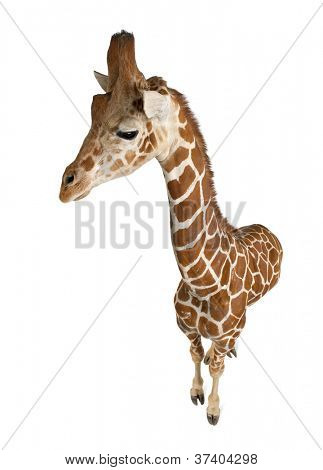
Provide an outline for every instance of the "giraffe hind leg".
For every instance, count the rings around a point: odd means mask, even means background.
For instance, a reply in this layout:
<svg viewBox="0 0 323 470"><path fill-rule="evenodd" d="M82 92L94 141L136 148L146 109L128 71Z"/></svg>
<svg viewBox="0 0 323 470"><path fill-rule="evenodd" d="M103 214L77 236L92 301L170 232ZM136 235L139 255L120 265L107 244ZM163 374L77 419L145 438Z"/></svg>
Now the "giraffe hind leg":
<svg viewBox="0 0 323 470"><path fill-rule="evenodd" d="M226 355L230 358L232 358L234 356L236 359L237 357L237 352L235 347L233 348L229 351L228 351Z"/></svg>
<svg viewBox="0 0 323 470"><path fill-rule="evenodd" d="M213 357L214 353L214 349L213 342L211 346L209 349L206 353L204 359L204 364L209 365ZM230 358L234 357L237 358L237 352L235 347L234 347L225 354Z"/></svg>
<svg viewBox="0 0 323 470"><path fill-rule="evenodd" d="M204 359L204 364L209 365L213 357L214 353L214 345L212 342L211 345L207 352L206 353Z"/></svg>

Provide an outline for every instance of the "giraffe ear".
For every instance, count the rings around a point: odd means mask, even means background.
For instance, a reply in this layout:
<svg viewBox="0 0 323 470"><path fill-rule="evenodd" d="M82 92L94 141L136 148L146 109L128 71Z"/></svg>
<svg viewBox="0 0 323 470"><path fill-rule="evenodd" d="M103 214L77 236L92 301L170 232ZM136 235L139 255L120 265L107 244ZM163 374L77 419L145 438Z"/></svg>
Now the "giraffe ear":
<svg viewBox="0 0 323 470"><path fill-rule="evenodd" d="M104 91L107 92L108 90L108 76L95 71L94 70L94 75L99 84Z"/></svg>
<svg viewBox="0 0 323 470"><path fill-rule="evenodd" d="M151 91L143 91L143 105L144 111L146 115L149 119L155 117L162 119L166 117L169 107L169 98L165 95L160 94L156 91Z"/></svg>

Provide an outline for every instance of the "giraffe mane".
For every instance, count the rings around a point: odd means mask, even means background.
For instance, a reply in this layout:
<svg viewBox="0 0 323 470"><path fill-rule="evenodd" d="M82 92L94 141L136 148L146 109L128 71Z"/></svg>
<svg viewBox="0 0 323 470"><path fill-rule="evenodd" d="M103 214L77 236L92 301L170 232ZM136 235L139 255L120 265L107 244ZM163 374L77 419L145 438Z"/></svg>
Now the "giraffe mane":
<svg viewBox="0 0 323 470"><path fill-rule="evenodd" d="M204 138L200 129L199 123L196 117L190 108L189 103L186 97L182 94L176 90L168 88L170 92L175 98L185 113L188 122L191 127L195 137L197 145L203 158L205 162L206 172L209 184L211 188L212 194L212 199L213 205L219 226L221 230L228 233L232 233L235 229L223 215L218 205L216 198L217 194L214 184L214 174L211 166L211 162L209 157L207 153L207 146Z"/></svg>

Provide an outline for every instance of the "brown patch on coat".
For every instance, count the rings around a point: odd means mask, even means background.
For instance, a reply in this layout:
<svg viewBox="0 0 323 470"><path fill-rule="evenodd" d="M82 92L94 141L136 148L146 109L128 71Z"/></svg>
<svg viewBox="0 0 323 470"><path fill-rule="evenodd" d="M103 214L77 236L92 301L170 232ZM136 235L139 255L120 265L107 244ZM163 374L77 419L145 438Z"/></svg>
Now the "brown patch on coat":
<svg viewBox="0 0 323 470"><path fill-rule="evenodd" d="M205 167L205 164L200 150L196 147L191 151L192 162L193 160L194 165L201 175Z"/></svg>
<svg viewBox="0 0 323 470"><path fill-rule="evenodd" d="M253 279L253 283L251 287L252 291L257 294L262 292L264 286L262 280L262 279L259 273L258 273L254 275Z"/></svg>
<svg viewBox="0 0 323 470"><path fill-rule="evenodd" d="M214 216L210 223L208 227L208 233L210 236L214 235L217 229L217 225Z"/></svg>
<svg viewBox="0 0 323 470"><path fill-rule="evenodd" d="M201 258L200 258L197 263L188 270L187 274L189 278L195 278L201 275L204 271L206 267L206 265L203 259Z"/></svg>
<svg viewBox="0 0 323 470"><path fill-rule="evenodd" d="M180 203L176 204L173 209L178 221L182 222L192 217L200 206L200 184L201 183L197 182L194 189L188 197Z"/></svg>
<svg viewBox="0 0 323 470"><path fill-rule="evenodd" d="M179 122L183 124L184 123L186 122L186 116L184 111L181 107L178 115Z"/></svg>
<svg viewBox="0 0 323 470"><path fill-rule="evenodd" d="M222 271L224 265L228 257L227 254L221 253L223 252L218 252L215 258L212 263L212 267L216 275L217 275L219 278Z"/></svg>
<svg viewBox="0 0 323 470"><path fill-rule="evenodd" d="M211 303L210 314L213 319L217 321L221 321L226 315L228 313L230 302L230 298L226 289L223 289L213 296L211 298Z"/></svg>
<svg viewBox="0 0 323 470"><path fill-rule="evenodd" d="M111 167L110 169L111 171L115 171L119 169L124 166L124 165L121 159L117 159Z"/></svg>
<svg viewBox="0 0 323 470"><path fill-rule="evenodd" d="M192 168L188 165L187 165L184 171L178 180L173 180L169 182L167 184L169 192L172 198L173 199L177 199L185 194L187 190L194 180L195 176L195 174Z"/></svg>
<svg viewBox="0 0 323 470"><path fill-rule="evenodd" d="M231 273L231 276L229 286L231 294L234 295L242 290L243 286L243 280L238 277L233 269Z"/></svg>
<svg viewBox="0 0 323 470"><path fill-rule="evenodd" d="M237 262L235 269L235 272L238 277L243 278L245 274L246 268L247 267L245 257L243 257L239 256Z"/></svg>
<svg viewBox="0 0 323 470"><path fill-rule="evenodd" d="M187 301L189 300L189 296L187 286L182 282L181 281L181 286L178 290L178 299L186 302Z"/></svg>
<svg viewBox="0 0 323 470"><path fill-rule="evenodd" d="M179 133L182 138L187 142L189 143L193 143L194 139L194 135L190 125L188 124L184 127L186 128L179 128Z"/></svg>
<svg viewBox="0 0 323 470"><path fill-rule="evenodd" d="M226 235L222 236L221 241L221 250L225 252L229 252L228 251L230 247L229 241L228 241L227 237L224 236Z"/></svg>
<svg viewBox="0 0 323 470"><path fill-rule="evenodd" d="M202 287L212 285L215 283L215 280L212 274L207 270L203 275L203 276L197 279L191 281L191 284L198 287Z"/></svg>
<svg viewBox="0 0 323 470"><path fill-rule="evenodd" d="M203 212L201 212L190 225L186 228L177 230L173 235L173 240L176 247L184 246L188 244L193 242L201 231L203 227Z"/></svg>
<svg viewBox="0 0 323 470"><path fill-rule="evenodd" d="M81 164L85 170L85 171L89 171L93 168L94 164L93 158L90 156L88 156Z"/></svg>
<svg viewBox="0 0 323 470"><path fill-rule="evenodd" d="M179 166L184 160L188 158L189 154L189 150L183 147L179 147L167 160L164 164L164 169L168 172L172 171L175 167Z"/></svg>
<svg viewBox="0 0 323 470"><path fill-rule="evenodd" d="M247 301L247 294L246 292L242 292L239 296L231 300L231 309L233 314L237 315L245 310Z"/></svg>
<svg viewBox="0 0 323 470"><path fill-rule="evenodd" d="M219 329L217 325L212 321L208 321L205 323L206 333L208 338L215 338L219 336Z"/></svg>
<svg viewBox="0 0 323 470"><path fill-rule="evenodd" d="M132 161L133 161L136 156L136 153L132 151L127 151L126 155L125 153L125 158L129 165Z"/></svg>
<svg viewBox="0 0 323 470"><path fill-rule="evenodd" d="M183 266L186 266L192 263L197 258L200 253L204 243L205 239L205 234L204 232L200 240L191 248L185 250L177 251L176 250L176 255L179 263Z"/></svg>
<svg viewBox="0 0 323 470"><path fill-rule="evenodd" d="M208 313L208 302L204 300L203 299L202 304L201 311L206 314Z"/></svg>
<svg viewBox="0 0 323 470"><path fill-rule="evenodd" d="M223 267L222 272L221 281L220 281L222 286L224 286L228 284L231 272L231 264L229 259L228 257Z"/></svg>
<svg viewBox="0 0 323 470"><path fill-rule="evenodd" d="M192 301L192 305L198 308L200 307L201 301L194 297L193 296L191 303Z"/></svg>

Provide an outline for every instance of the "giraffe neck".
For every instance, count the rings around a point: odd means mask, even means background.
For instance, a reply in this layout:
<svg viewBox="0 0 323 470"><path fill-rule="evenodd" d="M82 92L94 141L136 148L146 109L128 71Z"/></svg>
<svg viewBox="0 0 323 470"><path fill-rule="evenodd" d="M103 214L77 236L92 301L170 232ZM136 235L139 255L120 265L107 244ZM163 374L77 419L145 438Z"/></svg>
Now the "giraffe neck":
<svg viewBox="0 0 323 470"><path fill-rule="evenodd" d="M179 100L178 105L178 137L171 153L161 164L166 182L170 207L170 214L172 241L178 265L184 279L193 278L202 273L209 258L216 253L223 239L232 228L223 217L216 203L216 195L213 185L211 172L203 138L193 117L184 100Z"/></svg>

